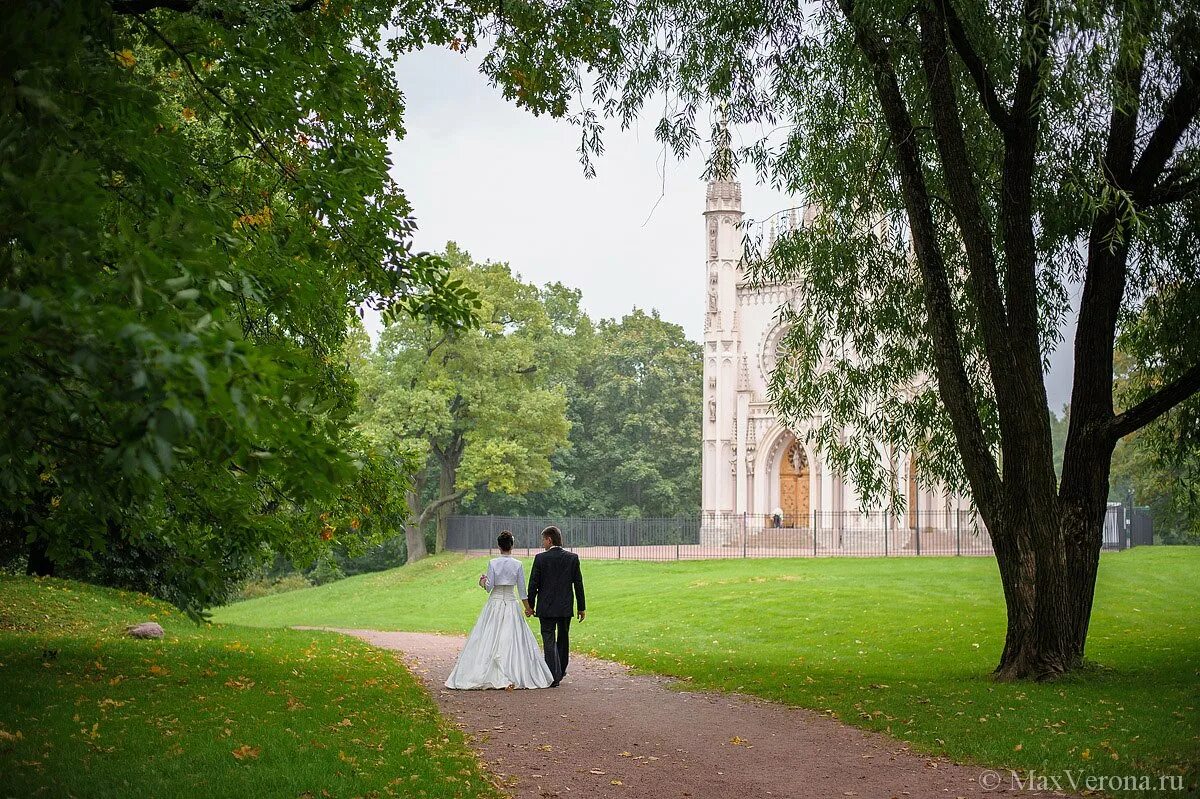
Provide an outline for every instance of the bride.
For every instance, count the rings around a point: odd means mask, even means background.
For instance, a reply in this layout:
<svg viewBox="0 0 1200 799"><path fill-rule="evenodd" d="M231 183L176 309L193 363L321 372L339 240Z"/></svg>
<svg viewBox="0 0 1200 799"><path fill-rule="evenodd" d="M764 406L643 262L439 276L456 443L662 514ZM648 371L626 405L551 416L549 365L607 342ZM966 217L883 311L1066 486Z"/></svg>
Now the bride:
<svg viewBox="0 0 1200 799"><path fill-rule="evenodd" d="M486 574L480 576L479 585L489 592L489 596L445 684L449 689L524 688L548 688L553 679L539 646L525 619L524 610L530 610L521 562L510 556L515 541L511 531L502 531L497 540L502 555L490 561Z"/></svg>

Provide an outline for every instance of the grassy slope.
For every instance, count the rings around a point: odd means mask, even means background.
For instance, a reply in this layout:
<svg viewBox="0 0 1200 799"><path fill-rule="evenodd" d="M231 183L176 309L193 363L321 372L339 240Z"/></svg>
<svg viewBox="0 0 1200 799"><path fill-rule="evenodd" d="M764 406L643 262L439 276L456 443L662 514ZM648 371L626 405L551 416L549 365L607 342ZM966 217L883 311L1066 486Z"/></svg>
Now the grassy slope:
<svg viewBox="0 0 1200 799"><path fill-rule="evenodd" d="M360 796L499 797L458 733L450 730L418 682L390 654L332 634L239 628L200 628L162 604L137 595L63 581L0 577L0 775L0 796L153 797L341 797ZM121 635L125 625L149 619L160 621L167 633L161 641L136 641Z"/></svg>
<svg viewBox="0 0 1200 799"><path fill-rule="evenodd" d="M1184 773L1195 791L1200 753L1200 580L1200 549L1156 547L1103 556L1088 653L1097 666L1089 673L1050 685L994 684L988 676L1004 639L1004 609L994 561L977 558L771 560L664 563L588 562L583 565L589 593L589 619L573 628L573 646L644 669L681 677L703 686L740 691L833 713L850 723L888 731L928 751L995 766L1054 772L1077 768L1096 775ZM484 596L472 583L486 561L440 556L410 567L353 578L317 588L244 602L218 611L219 621L264 626L303 624L462 632L471 626Z"/></svg>

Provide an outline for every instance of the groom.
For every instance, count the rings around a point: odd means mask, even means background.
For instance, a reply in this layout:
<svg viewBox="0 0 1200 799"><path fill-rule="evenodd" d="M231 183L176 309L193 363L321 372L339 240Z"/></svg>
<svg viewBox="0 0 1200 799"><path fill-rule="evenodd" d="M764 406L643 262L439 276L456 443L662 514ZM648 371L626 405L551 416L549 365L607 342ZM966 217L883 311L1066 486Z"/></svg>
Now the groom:
<svg viewBox="0 0 1200 799"><path fill-rule="evenodd" d="M540 621L546 663L553 677L552 687L558 687L566 672L569 660L569 629L573 614L573 595L578 607L578 618L581 623L585 617L585 604L584 589L578 555L562 549L562 533L556 526L549 526L541 532L544 551L535 556L529 579L526 616L537 615Z"/></svg>

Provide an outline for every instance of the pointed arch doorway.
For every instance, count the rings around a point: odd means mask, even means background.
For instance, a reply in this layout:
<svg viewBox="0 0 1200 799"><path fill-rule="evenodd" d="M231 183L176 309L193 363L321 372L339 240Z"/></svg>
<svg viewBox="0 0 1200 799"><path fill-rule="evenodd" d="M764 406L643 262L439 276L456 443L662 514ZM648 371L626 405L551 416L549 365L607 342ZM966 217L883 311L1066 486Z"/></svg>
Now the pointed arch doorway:
<svg viewBox="0 0 1200 799"><path fill-rule="evenodd" d="M810 467L804 448L798 440L793 440L783 453L778 472L780 482L779 487L780 507L783 512L783 527L808 527L810 515Z"/></svg>

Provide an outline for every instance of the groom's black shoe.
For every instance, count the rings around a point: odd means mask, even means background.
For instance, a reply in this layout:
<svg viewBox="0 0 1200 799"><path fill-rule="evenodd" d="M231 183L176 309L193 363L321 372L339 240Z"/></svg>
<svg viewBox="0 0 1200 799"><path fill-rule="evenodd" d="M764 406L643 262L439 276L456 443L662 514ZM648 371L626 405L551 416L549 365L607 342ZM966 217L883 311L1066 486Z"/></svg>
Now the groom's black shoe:
<svg viewBox="0 0 1200 799"><path fill-rule="evenodd" d="M556 688L560 686L560 680L554 680L550 685L549 687L554 688Z"/></svg>

